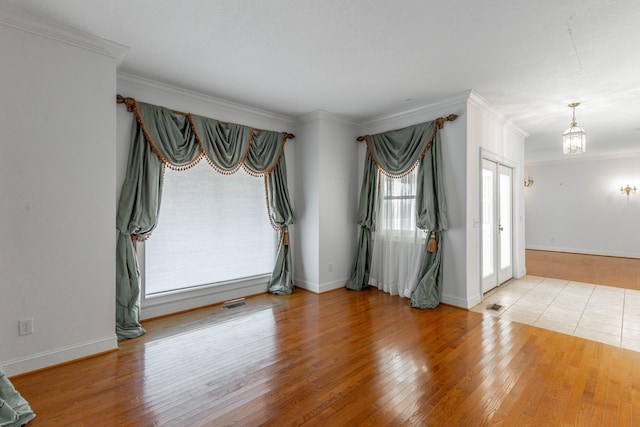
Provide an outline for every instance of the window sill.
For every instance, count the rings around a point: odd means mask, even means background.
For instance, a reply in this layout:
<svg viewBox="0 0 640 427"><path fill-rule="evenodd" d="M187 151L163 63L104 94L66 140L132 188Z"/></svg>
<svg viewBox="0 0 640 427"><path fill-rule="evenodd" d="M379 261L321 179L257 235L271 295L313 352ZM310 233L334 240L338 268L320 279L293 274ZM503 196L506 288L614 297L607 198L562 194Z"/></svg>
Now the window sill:
<svg viewBox="0 0 640 427"><path fill-rule="evenodd" d="M263 275L245 279L190 288L185 290L166 292L154 295L147 296L143 296L141 300L141 310L140 319L144 320L223 302L227 300L237 298L263 293L267 291L270 275Z"/></svg>

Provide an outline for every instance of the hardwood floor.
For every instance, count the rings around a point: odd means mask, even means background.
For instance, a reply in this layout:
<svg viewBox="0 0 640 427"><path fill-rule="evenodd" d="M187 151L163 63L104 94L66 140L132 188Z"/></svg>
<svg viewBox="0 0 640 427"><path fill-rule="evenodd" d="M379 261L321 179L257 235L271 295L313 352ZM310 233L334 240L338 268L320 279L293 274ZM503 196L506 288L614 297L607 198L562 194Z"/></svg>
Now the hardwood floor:
<svg viewBox="0 0 640 427"><path fill-rule="evenodd" d="M11 379L29 402L38 416L29 426L254 426L258 425L353 426L413 426L640 425L640 353L444 305L432 310L412 309L407 300L372 289L358 292L342 289L319 295L296 289L291 296L258 295L247 299L247 305L230 310L217 306L146 322L147 335L121 343L119 351Z"/></svg>
<svg viewBox="0 0 640 427"><path fill-rule="evenodd" d="M528 275L555 278L587 283L596 284L635 290L640 290L640 259L634 258L624 258L568 253L533 250L527 249L526 254L526 266Z"/></svg>

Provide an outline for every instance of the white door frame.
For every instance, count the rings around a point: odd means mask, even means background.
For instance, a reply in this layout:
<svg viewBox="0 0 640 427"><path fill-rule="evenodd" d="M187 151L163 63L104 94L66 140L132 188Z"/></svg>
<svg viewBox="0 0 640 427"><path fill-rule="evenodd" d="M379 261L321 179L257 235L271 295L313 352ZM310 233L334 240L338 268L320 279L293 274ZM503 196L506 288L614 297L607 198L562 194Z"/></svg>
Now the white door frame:
<svg viewBox="0 0 640 427"><path fill-rule="evenodd" d="M511 202L512 222L511 245L512 267L513 275L515 275L515 254L516 250L515 246L516 236L516 191L519 173L518 172L519 168L517 163L494 153L483 148L480 148L479 165L478 190L479 198L477 207L479 215L480 229L479 244L478 248L480 255L479 272L479 289L482 299L484 294L483 277L483 253L482 246L483 242L482 233L482 183L483 161L486 160L496 163L498 167L505 166L512 170L512 193Z"/></svg>

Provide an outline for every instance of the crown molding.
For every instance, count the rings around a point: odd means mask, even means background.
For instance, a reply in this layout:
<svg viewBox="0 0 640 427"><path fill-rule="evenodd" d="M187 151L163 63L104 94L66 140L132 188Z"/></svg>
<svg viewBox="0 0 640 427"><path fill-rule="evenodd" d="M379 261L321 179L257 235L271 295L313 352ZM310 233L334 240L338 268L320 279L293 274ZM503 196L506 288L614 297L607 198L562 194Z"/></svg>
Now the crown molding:
<svg viewBox="0 0 640 427"><path fill-rule="evenodd" d="M640 159L640 152L630 152L626 153L621 153L597 155L592 155L584 154L569 156L563 156L562 158L546 159L533 160L529 161L525 160L525 166L547 165L571 163L578 163L596 161L602 161L619 159L638 158Z"/></svg>
<svg viewBox="0 0 640 427"><path fill-rule="evenodd" d="M94 35L33 16L18 10L0 6L0 24L15 29L23 31L79 48L116 59L116 66L120 65L129 49L129 47L98 37Z"/></svg>
<svg viewBox="0 0 640 427"><path fill-rule="evenodd" d="M371 117L359 123L361 133L367 133L367 129L371 127L384 127L385 124L390 127L394 127L394 122L404 121L416 123L431 119L435 119L437 115L443 115L442 111L448 109L457 111L450 111L446 114L454 113L459 115L463 112L458 109L464 105L466 110L466 104L470 91L465 91L451 97L412 109Z"/></svg>
<svg viewBox="0 0 640 427"><path fill-rule="evenodd" d="M500 112L492 106L482 97L476 92L470 89L468 100L470 104L475 106L488 113L500 122L510 127L523 138L529 137L529 134L509 120Z"/></svg>
<svg viewBox="0 0 640 427"><path fill-rule="evenodd" d="M246 115L279 122L290 129L294 127L296 122L292 117L275 113L204 94L147 78L123 72L117 72L117 87L119 91L128 87L140 90L174 98L191 103L199 104L205 107L211 107ZM124 96L131 96L126 93L120 93ZM138 100L142 102L148 102L143 99Z"/></svg>

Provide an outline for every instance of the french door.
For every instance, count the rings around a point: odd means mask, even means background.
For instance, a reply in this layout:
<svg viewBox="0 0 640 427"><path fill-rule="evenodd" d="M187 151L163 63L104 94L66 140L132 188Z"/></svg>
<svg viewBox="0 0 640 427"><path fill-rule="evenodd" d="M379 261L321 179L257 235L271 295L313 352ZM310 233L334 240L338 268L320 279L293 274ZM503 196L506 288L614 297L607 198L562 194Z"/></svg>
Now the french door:
<svg viewBox="0 0 640 427"><path fill-rule="evenodd" d="M481 234L482 246L481 250L482 268L482 293L486 292L505 282L513 277L513 169L487 159L482 159L481 220L482 225Z"/></svg>

